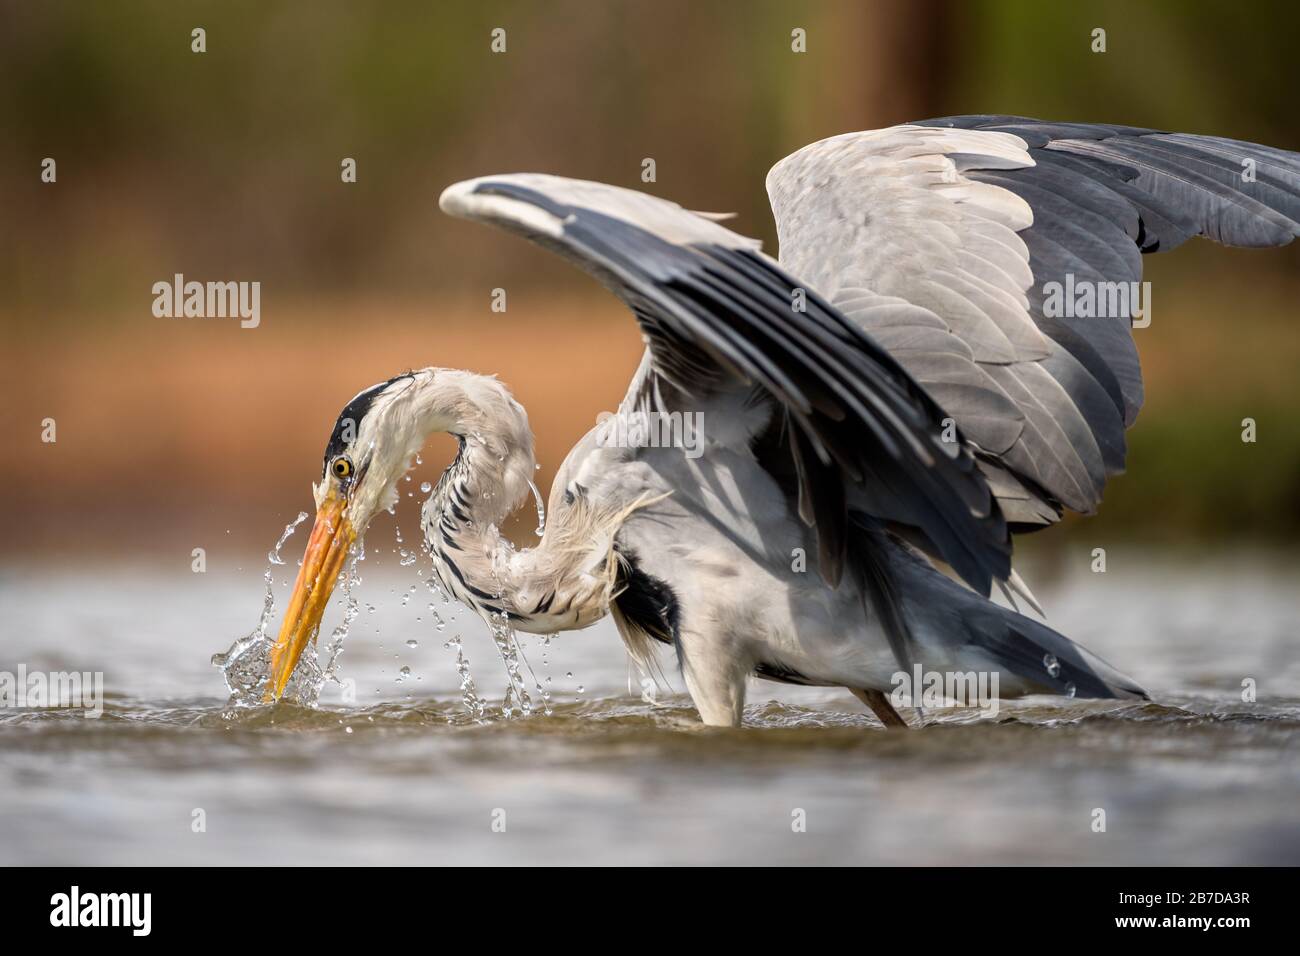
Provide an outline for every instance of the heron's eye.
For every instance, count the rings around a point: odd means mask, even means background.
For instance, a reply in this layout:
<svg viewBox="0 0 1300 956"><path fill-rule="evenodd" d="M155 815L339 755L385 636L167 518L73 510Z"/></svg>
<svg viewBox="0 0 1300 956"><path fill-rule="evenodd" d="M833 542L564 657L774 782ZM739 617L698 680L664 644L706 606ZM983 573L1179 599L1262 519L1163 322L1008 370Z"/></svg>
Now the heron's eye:
<svg viewBox="0 0 1300 956"><path fill-rule="evenodd" d="M340 456L334 460L331 467L333 474L340 479L345 479L351 477L353 473L353 465L350 459L345 456Z"/></svg>

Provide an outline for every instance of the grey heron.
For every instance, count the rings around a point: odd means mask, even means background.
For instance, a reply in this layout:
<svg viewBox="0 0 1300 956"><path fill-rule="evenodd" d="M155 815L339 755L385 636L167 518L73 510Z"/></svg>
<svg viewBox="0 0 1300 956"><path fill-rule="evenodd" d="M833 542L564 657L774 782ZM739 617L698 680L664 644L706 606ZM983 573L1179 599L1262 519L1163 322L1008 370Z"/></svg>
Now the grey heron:
<svg viewBox="0 0 1300 956"><path fill-rule="evenodd" d="M838 136L809 145L775 164L766 180L781 249L778 263L713 217L634 190L540 174L487 176L451 185L440 198L443 211L520 234L578 264L624 301L640 326L647 350L618 409L619 416L699 416L699 454L653 442L604 440L598 425L572 449L553 480L546 531L537 546L515 551L498 528L527 499L535 464L527 414L496 378L434 367L408 372L361 392L343 408L325 450L316 522L273 655L267 696L278 697L319 620L348 550L376 513L396 501L396 485L431 432L451 433L460 449L421 510L423 532L438 578L456 599L529 633L578 629L612 614L632 655L644 660L658 641L674 647L687 689L706 725L739 725L748 677L848 688L888 725L904 724L887 697L899 668L997 672L1002 696L1045 693L1094 698L1146 697L1140 684L1016 607L1033 596L1012 569L1012 537L1057 523L1064 512L1094 513L1108 478L1124 469L1125 434L1144 402L1131 305L1101 307L1142 278L1142 256L1201 235L1231 246L1283 246L1300 231L1300 153L1216 137L1003 116L963 116ZM1054 283L1092 291L1091 305L1073 314L1051 303ZM1010 608L989 599L995 583L1008 593Z"/></svg>

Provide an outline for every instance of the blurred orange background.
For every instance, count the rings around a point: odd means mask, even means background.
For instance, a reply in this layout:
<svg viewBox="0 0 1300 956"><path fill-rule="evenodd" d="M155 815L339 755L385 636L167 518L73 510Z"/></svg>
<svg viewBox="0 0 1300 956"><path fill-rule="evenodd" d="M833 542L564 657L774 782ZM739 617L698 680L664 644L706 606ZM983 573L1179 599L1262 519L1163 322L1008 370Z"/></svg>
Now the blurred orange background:
<svg viewBox="0 0 1300 956"><path fill-rule="evenodd" d="M232 561L272 542L282 524L308 505L333 418L356 391L412 366L443 365L499 374L528 408L537 436L543 488L572 443L620 400L642 346L621 305L565 263L510 236L442 216L436 197L450 181L491 172L539 170L642 188L696 209L739 213L730 226L776 247L762 183L771 163L823 136L960 112L1001 112L1210 132L1300 150L1300 123L1289 88L1299 16L1291 6L1168 3L712 2L226 4L7 4L0 8L0 101L6 134L0 153L6 224L0 258L3 382L16 455L9 463L10 561L104 553L187 562L191 546ZM1158 542L1263 540L1289 544L1300 532L1300 427L1296 418L1300 255L1295 248L1250 253L1198 244L1146 262L1154 290L1154 325L1139 336L1150 402L1131 438L1130 477L1116 480L1091 534L1127 534ZM236 319L154 318L152 285L178 273L194 280L261 282L261 326L243 330ZM425 457L431 476L451 455L450 443L434 443ZM1240 420L1258 418L1260 442L1241 444ZM507 53L490 52L492 28L507 29ZM40 182L42 158L57 159L57 183ZM356 158L358 182L340 182L342 158ZM1107 53L1091 53L1091 30L1107 29ZM492 288L507 289L507 312L490 311ZM807 30L807 53L790 51L793 28ZM192 28L205 28L207 52L191 53ZM57 421L57 443L40 442L44 418ZM642 159L655 159L657 182L641 183Z"/></svg>

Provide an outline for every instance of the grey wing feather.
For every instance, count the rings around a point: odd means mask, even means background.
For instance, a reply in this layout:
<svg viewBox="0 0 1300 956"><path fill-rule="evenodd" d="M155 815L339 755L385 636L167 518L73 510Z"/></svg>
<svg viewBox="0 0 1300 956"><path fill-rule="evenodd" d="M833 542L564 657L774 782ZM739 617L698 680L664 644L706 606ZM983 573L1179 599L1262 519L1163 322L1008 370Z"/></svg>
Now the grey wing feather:
<svg viewBox="0 0 1300 956"><path fill-rule="evenodd" d="M1141 254L1175 247L1195 235L1238 246L1281 246L1300 233L1300 154L1230 139L1097 124L1053 123L1012 116L951 117L824 140L799 150L773 167L767 183L780 239L782 264L809 282L879 339L961 425L1013 524L1039 525L1057 519L1064 508L1090 513L1099 503L1106 478L1124 469L1125 432L1142 406L1143 386L1129 315L1075 319L1047 313L1050 283L1129 283L1141 280Z"/></svg>
<svg viewBox="0 0 1300 956"><path fill-rule="evenodd" d="M798 478L799 510L816 528L823 574L836 583L845 559L848 503L870 499L882 519L915 524L969 584L987 595L993 579L1005 579L1010 571L1009 535L999 508L972 455L961 442L945 441L941 410L896 361L851 320L808 289L803 311L791 307L802 285L756 249L756 244L664 200L616 187L534 174L482 177L448 187L439 202L447 213L498 224L548 246L595 275L633 310L647 342L654 388L664 381L683 394L699 398L718 389L761 390L780 403L786 420L780 432Z"/></svg>

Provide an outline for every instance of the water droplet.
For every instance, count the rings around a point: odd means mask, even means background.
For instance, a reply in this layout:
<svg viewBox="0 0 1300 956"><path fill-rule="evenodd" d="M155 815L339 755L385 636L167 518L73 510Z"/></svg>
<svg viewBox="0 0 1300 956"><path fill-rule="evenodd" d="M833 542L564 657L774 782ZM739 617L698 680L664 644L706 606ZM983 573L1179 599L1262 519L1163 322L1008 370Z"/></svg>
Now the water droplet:
<svg viewBox="0 0 1300 956"><path fill-rule="evenodd" d="M530 479L528 483L534 498L538 519L538 524L534 533L539 537L543 537L545 530L545 510L541 494L535 483Z"/></svg>
<svg viewBox="0 0 1300 956"><path fill-rule="evenodd" d="M418 641L414 639L409 639L405 642L407 647L414 648L418 647Z"/></svg>
<svg viewBox="0 0 1300 956"><path fill-rule="evenodd" d="M432 491L432 486L430 482L426 481L421 483L420 488L421 492L426 494Z"/></svg>
<svg viewBox="0 0 1300 956"><path fill-rule="evenodd" d="M1077 689L1074 683L1067 683L1065 690L1066 697L1075 698L1077 691Z"/></svg>
<svg viewBox="0 0 1300 956"><path fill-rule="evenodd" d="M1043 656L1043 664L1048 675L1054 678L1059 677L1061 669L1060 665L1056 657L1050 653Z"/></svg>

